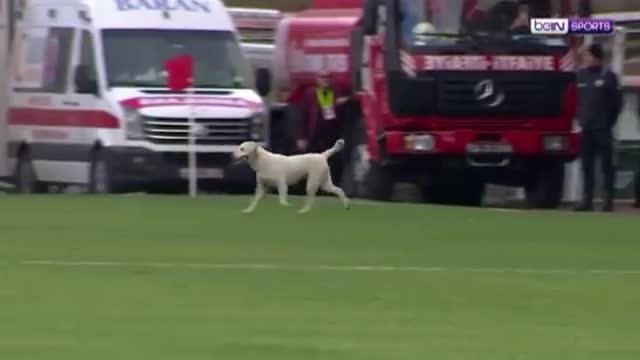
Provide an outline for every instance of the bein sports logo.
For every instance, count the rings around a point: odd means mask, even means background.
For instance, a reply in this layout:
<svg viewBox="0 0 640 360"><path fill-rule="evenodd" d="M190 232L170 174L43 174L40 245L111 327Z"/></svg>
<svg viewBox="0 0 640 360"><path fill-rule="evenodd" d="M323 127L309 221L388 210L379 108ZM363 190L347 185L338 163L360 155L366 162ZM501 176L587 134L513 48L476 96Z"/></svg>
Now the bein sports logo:
<svg viewBox="0 0 640 360"><path fill-rule="evenodd" d="M608 34L613 33L615 29L615 25L612 20L604 19L581 19L539 18L534 18L530 20L530 32L535 35L559 35L574 34L587 35Z"/></svg>
<svg viewBox="0 0 640 360"><path fill-rule="evenodd" d="M541 35L559 35L568 34L569 24L569 19L552 19L538 18L534 18L530 20L530 30L532 34Z"/></svg>

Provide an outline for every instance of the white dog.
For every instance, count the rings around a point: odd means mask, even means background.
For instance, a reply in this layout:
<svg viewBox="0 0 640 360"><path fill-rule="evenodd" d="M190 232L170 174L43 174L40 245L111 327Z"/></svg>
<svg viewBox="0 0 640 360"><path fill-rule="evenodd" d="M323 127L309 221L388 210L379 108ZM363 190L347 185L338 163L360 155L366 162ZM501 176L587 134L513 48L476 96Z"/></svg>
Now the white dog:
<svg viewBox="0 0 640 360"><path fill-rule="evenodd" d="M344 140L339 139L333 147L321 153L312 153L289 156L272 153L252 142L243 142L232 155L236 163L247 162L256 173L256 184L255 195L251 203L243 212L248 213L254 211L260 201L265 194L267 187L274 187L278 189L280 203L285 206L291 205L287 202L288 187L298 182L306 177L306 201L304 206L298 213L305 213L311 210L318 189L334 194L340 198L345 208L349 209L349 201L342 189L333 184L328 163L329 158L344 148Z"/></svg>

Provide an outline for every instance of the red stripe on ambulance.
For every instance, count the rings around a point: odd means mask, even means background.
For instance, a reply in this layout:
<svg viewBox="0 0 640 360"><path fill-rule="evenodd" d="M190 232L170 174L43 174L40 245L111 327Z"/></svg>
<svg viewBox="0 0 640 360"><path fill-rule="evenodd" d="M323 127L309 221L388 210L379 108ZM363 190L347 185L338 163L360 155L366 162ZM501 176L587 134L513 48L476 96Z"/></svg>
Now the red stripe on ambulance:
<svg viewBox="0 0 640 360"><path fill-rule="evenodd" d="M91 128L101 128L116 129L120 127L119 120L113 115L104 111L90 110L43 109L41 108L23 108L15 107L8 110L8 125L31 126L68 127Z"/></svg>

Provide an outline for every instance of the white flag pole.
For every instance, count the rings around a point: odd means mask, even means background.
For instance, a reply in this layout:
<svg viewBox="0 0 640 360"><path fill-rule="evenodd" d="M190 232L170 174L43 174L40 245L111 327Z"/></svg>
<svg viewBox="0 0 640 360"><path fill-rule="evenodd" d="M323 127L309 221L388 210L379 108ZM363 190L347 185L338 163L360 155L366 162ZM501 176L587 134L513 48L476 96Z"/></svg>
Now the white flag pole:
<svg viewBox="0 0 640 360"><path fill-rule="evenodd" d="M196 147L196 116L195 107L193 104L195 90L192 86L188 91L189 106L188 107L189 112L188 127L189 131L188 138L189 141L188 146L188 155L189 177L189 196L193 198L197 197L197 170Z"/></svg>

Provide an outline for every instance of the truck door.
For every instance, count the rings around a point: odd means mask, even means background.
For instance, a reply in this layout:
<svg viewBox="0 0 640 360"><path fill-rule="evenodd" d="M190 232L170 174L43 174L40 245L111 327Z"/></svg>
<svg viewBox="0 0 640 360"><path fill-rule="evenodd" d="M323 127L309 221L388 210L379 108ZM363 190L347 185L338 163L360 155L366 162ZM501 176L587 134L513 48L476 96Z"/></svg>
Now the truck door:
<svg viewBox="0 0 640 360"><path fill-rule="evenodd" d="M73 78L72 90L68 96L67 103L70 106L74 106L83 111L92 110L102 110L107 107L102 98L102 86L97 68L95 43L93 34L89 28L79 28L79 38L78 51L74 51L74 56L71 61L72 64Z"/></svg>

